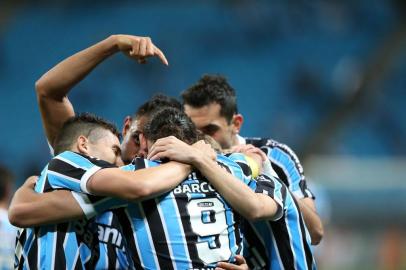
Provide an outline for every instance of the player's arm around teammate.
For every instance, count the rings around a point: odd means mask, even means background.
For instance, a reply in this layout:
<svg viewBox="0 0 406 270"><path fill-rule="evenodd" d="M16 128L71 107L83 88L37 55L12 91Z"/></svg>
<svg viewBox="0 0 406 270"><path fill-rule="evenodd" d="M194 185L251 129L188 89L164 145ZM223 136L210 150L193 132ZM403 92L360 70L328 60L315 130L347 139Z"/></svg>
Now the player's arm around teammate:
<svg viewBox="0 0 406 270"><path fill-rule="evenodd" d="M51 146L54 146L54 142L56 137L60 131L63 124L66 120L75 115L74 109L67 96L71 89L82 80L99 64L109 57L118 52L122 52L131 58L141 63L145 63L148 57L157 56L167 66L168 62L160 49L154 45L149 37L142 37L127 35L113 35L96 44L73 55L65 59L43 75L35 84L36 91L42 119L47 138Z"/></svg>
<svg viewBox="0 0 406 270"><path fill-rule="evenodd" d="M87 192L97 195L105 195L135 201L155 197L172 189L178 185L190 172L191 168L189 165L171 161L156 167L141 169L134 171L123 171L117 168L106 168L95 173L86 183ZM10 206L9 217L12 224L19 227L28 227L46 224L52 224L85 217L84 213L78 202L82 197L78 193L65 190L59 190L51 192L41 193L36 193L33 189L35 185L36 177L30 177L16 192ZM209 145L199 143L198 147L201 153L211 159L216 158ZM165 181L161 180L165 177Z"/></svg>
<svg viewBox="0 0 406 270"><path fill-rule="evenodd" d="M38 193L34 191L35 184L38 178L37 176L30 176L25 182L14 194L8 213L10 222L17 227L23 228L48 224L54 224L70 220L84 218L85 215L81 207L72 195L70 191L64 190L60 190L44 193Z"/></svg>
<svg viewBox="0 0 406 270"><path fill-rule="evenodd" d="M50 171L62 177L65 169L69 171L69 181L62 181L57 177L49 177L45 176L49 185L58 189L65 189L83 193L116 197L128 200L140 200L159 195L176 187L191 171L191 166L174 162L169 162L156 167L141 169L134 171L130 170L124 171L107 162L100 160L104 158L111 162L120 160L119 151L115 151L119 143L118 138L109 130L94 126L94 119L87 115L82 115L74 118L66 123L62 129L63 136L58 137L57 150L59 154L50 161L43 173L46 174ZM21 190L17 191L10 208L10 221L19 227L37 225L31 222L40 219L46 214L44 223L59 220L61 214L70 213L69 217L80 215L77 209L70 192L58 191L60 196L52 197L51 192L44 195L49 201L43 198L39 199L42 195L27 193L26 188L32 188L34 182L30 178ZM73 214L64 208L72 205ZM87 137L79 134L83 132L91 134ZM93 132L85 132L89 126ZM88 171L83 175L84 168ZM167 181L161 181L164 176ZM59 200L56 204L55 200Z"/></svg>
<svg viewBox="0 0 406 270"><path fill-rule="evenodd" d="M94 195L115 197L130 201L138 201L158 196L176 187L190 172L190 166L174 162L170 162L157 167L142 169L135 171L124 171L118 168L107 168L95 173L89 180L86 186L87 192ZM35 183L35 178L31 177L16 192L10 205L9 216L10 222L17 227L28 227L46 224L52 224L85 217L84 213L77 200L79 199L77 194L66 190L60 190L44 193L37 193L33 190ZM164 176L167 181L161 181Z"/></svg>
<svg viewBox="0 0 406 270"><path fill-rule="evenodd" d="M209 181L213 186L226 200L231 206L243 216L249 220L264 219L277 219L281 212L281 206L274 200L267 195L256 193L252 190L244 183L235 179L235 177L223 169L212 159L207 155L201 152L198 147L201 142L191 146L186 144L174 137L170 136L156 141L148 154L148 158L153 159L158 159L167 158L192 165L200 171Z"/></svg>

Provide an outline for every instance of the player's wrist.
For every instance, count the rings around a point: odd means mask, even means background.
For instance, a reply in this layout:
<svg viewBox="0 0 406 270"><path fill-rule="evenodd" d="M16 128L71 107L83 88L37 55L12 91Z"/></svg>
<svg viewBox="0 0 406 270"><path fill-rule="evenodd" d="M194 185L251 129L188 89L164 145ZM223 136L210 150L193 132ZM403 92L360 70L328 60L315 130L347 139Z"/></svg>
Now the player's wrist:
<svg viewBox="0 0 406 270"><path fill-rule="evenodd" d="M111 54L112 54L116 53L120 51L120 35L114 34L116 35L111 35L103 41L107 44L108 49L108 53Z"/></svg>
<svg viewBox="0 0 406 270"><path fill-rule="evenodd" d="M205 166L208 166L212 161L209 157L200 151L196 150L191 157L191 163L195 168L200 169Z"/></svg>

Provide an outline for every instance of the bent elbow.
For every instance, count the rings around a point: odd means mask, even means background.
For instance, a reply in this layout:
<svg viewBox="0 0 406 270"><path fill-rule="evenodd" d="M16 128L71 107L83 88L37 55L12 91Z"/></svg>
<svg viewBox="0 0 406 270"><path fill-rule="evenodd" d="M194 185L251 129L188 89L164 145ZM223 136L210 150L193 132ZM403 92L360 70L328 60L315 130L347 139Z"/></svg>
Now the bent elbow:
<svg viewBox="0 0 406 270"><path fill-rule="evenodd" d="M35 88L37 95L38 98L44 97L45 95L45 87L43 82L42 77L36 81L35 84Z"/></svg>
<svg viewBox="0 0 406 270"><path fill-rule="evenodd" d="M129 191L125 199L129 201L138 201L143 200L147 198L151 195L150 189L146 186L139 185L128 190Z"/></svg>
<svg viewBox="0 0 406 270"><path fill-rule="evenodd" d="M260 213L254 212L249 212L249 215L248 213L246 218L251 221L255 221L263 219L262 215L258 214Z"/></svg>
<svg viewBox="0 0 406 270"><path fill-rule="evenodd" d="M324 230L322 226L320 226L320 227L314 230L313 231L311 234L311 244L314 245L318 245L321 241L324 235Z"/></svg>
<svg viewBox="0 0 406 270"><path fill-rule="evenodd" d="M28 227L28 225L24 222L25 220L23 211L17 206L18 207L13 207L9 208L8 212L8 216L9 222L13 225L17 227L22 228Z"/></svg>
<svg viewBox="0 0 406 270"><path fill-rule="evenodd" d="M251 221L254 221L266 218L264 215L264 211L263 211L262 207L256 206L258 205L252 205L254 206L250 207L248 211L245 212L243 216L247 219Z"/></svg>

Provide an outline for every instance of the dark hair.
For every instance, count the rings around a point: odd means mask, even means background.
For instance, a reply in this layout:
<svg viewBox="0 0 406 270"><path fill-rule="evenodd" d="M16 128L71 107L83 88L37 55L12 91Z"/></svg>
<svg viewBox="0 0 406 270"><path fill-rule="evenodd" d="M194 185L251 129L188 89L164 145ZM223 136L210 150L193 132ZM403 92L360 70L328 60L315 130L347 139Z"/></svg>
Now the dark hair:
<svg viewBox="0 0 406 270"><path fill-rule="evenodd" d="M7 192L11 192L11 188L10 186L13 182L14 181L14 177L12 173L6 168L2 166L0 166L0 200L2 200L6 198L6 196L8 196Z"/></svg>
<svg viewBox="0 0 406 270"><path fill-rule="evenodd" d="M183 100L183 104L198 108L208 105L212 103L216 103L220 105L220 115L226 118L229 123L232 119L234 114L238 113L237 103L236 98L235 90L229 84L224 76L218 75L204 75L196 84L190 87L181 94Z"/></svg>
<svg viewBox="0 0 406 270"><path fill-rule="evenodd" d="M191 120L184 112L180 110L175 108L167 107L154 113L146 124L144 130L144 134L147 139L153 142L161 138L169 136L174 136L183 141L189 144L195 143L199 137L198 132L195 126Z"/></svg>
<svg viewBox="0 0 406 270"><path fill-rule="evenodd" d="M182 104L176 99L163 94L156 94L149 100L140 106L136 112L134 116L134 118L139 118L137 117L145 116L149 117L150 116L155 112L165 107L170 107L175 108L179 110L183 110Z"/></svg>
<svg viewBox="0 0 406 270"><path fill-rule="evenodd" d="M102 118L89 113L83 113L78 115L67 120L64 124L60 132L55 141L54 146L55 155L70 149L75 140L81 135L86 136L92 143L107 135L102 131L109 131L111 132L120 139L120 134L117 129L115 125L107 121Z"/></svg>

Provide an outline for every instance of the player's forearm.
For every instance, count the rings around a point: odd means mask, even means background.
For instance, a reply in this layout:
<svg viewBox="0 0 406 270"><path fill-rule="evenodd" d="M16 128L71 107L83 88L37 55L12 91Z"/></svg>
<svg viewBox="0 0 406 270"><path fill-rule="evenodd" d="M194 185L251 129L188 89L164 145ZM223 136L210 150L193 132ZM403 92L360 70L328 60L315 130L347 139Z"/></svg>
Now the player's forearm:
<svg viewBox="0 0 406 270"><path fill-rule="evenodd" d="M257 194L253 191L245 184L238 180L232 175L223 169L215 162L207 157L202 156L194 161L194 165L210 182L215 188L236 211L246 218L251 220L258 219L264 219L272 218L277 211L276 205L271 198L268 199L261 196L261 194Z"/></svg>
<svg viewBox="0 0 406 270"><path fill-rule="evenodd" d="M58 64L42 76L36 83L36 90L39 98L47 97L61 101L63 97L65 97L71 88L79 82L95 68L99 64L109 56L118 51L118 49L116 45L115 36L110 36L104 40L67 58Z"/></svg>
<svg viewBox="0 0 406 270"><path fill-rule="evenodd" d="M15 226L24 228L48 224L53 224L84 217L83 212L69 191L57 191L41 194L29 189L23 187L16 191L9 209L9 220Z"/></svg>
<svg viewBox="0 0 406 270"><path fill-rule="evenodd" d="M304 219L307 228L308 228L311 238L311 245L315 245L319 244L322 239L324 232L324 230L322 222L319 216L315 210L314 205L313 199L309 198L302 198L304 199L299 199L297 200Z"/></svg>
<svg viewBox="0 0 406 270"><path fill-rule="evenodd" d="M54 141L63 125L66 120L74 116L74 109L67 97L68 92L87 75L101 62L117 50L115 43L115 36L112 36L66 59L54 67L42 76L36 83L36 89L38 102L44 127L49 143L54 147Z"/></svg>
<svg viewBox="0 0 406 270"><path fill-rule="evenodd" d="M191 171L191 166L175 162L169 162L160 166L128 172L117 169L105 169L98 172L88 181L87 186L88 191L94 195L98 195L116 197L131 201L135 201L144 200L149 198L158 196L173 189L183 181Z"/></svg>

